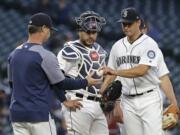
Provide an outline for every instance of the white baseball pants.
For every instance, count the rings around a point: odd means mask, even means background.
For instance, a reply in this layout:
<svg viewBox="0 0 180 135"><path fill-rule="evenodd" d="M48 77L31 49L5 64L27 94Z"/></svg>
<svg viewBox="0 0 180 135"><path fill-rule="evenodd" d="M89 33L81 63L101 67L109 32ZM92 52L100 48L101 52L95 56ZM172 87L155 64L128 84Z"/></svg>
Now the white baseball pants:
<svg viewBox="0 0 180 135"><path fill-rule="evenodd" d="M106 118L99 104L99 102L83 99L81 102L83 106L80 110L72 111L64 106L63 105L63 109L67 126L68 134L69 135L109 135L108 127Z"/></svg>
<svg viewBox="0 0 180 135"><path fill-rule="evenodd" d="M56 130L56 128L54 120L50 118L48 122L36 122L32 123L30 122L13 122L12 124L14 135L57 135Z"/></svg>
<svg viewBox="0 0 180 135"><path fill-rule="evenodd" d="M122 135L164 135L162 128L162 106L163 108L161 97L159 90L154 90L153 92L147 93L143 95L135 97L131 97L123 96L122 97L121 105L123 112L124 125L123 126Z"/></svg>

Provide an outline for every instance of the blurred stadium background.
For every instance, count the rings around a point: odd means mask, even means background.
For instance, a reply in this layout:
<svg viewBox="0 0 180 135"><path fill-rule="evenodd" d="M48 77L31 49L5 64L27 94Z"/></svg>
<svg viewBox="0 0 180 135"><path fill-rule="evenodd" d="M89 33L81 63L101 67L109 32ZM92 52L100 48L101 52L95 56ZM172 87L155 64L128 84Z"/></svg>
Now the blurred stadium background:
<svg viewBox="0 0 180 135"><path fill-rule="evenodd" d="M93 10L99 13L105 17L107 21L107 24L99 35L98 42L109 52L114 42L123 36L120 24L116 23L120 17L120 13L121 9L131 6L137 8L141 14L147 24L149 29L148 34L155 39L158 43L164 54L165 60L171 73L170 75L178 101L180 102L180 47L180 13L180 8L177 6L180 6L180 1L176 0L106 0L38 0L0 0L0 112L0 135L12 135L12 128L11 128L8 116L8 107L10 99L11 92L8 86L6 69L7 67L7 58L10 52L16 47L26 40L27 36L27 32L26 27L27 26L29 17L33 14L39 12L44 12L50 15L55 23L59 30L59 33L54 33L49 42L46 43L46 47L52 51L56 54L66 41L73 40L77 38L74 17L79 16L80 13L89 10ZM64 122L58 106L60 105L57 101L53 111L56 119L58 130L58 135L63 135ZM180 124L170 131L165 134L169 135L180 135ZM111 127L111 135L119 135L118 129L116 124ZM168 103L165 98L165 107Z"/></svg>

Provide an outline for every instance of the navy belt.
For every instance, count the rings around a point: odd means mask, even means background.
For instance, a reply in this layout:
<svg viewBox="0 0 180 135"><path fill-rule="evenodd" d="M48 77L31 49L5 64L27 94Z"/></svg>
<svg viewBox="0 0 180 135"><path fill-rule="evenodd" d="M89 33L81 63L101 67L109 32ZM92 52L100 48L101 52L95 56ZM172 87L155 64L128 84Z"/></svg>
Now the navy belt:
<svg viewBox="0 0 180 135"><path fill-rule="evenodd" d="M86 98L86 99L94 101L101 101L101 98L96 96L89 96L87 97ZM76 93L76 95L75 93L76 97L83 98L84 96L84 95L80 93Z"/></svg>
<svg viewBox="0 0 180 135"><path fill-rule="evenodd" d="M155 90L152 89L150 90L149 90L145 92L134 94L130 95L126 95L124 96L134 97L143 95L151 92Z"/></svg>

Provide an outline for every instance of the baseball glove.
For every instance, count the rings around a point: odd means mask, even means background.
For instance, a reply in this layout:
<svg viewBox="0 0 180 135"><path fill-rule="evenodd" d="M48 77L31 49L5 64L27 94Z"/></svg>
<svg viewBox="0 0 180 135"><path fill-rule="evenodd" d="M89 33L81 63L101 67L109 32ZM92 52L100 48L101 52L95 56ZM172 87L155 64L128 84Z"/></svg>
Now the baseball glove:
<svg viewBox="0 0 180 135"><path fill-rule="evenodd" d="M102 96L102 99L100 103L101 107L104 112L110 112L114 109L115 103L115 102L121 95L121 93L122 85L120 81L116 80L117 81L113 81L105 90Z"/></svg>
<svg viewBox="0 0 180 135"><path fill-rule="evenodd" d="M178 108L174 105L172 104L166 108L163 113L163 128L164 130L173 128L178 122L178 117L177 117L179 114L180 113L179 108Z"/></svg>

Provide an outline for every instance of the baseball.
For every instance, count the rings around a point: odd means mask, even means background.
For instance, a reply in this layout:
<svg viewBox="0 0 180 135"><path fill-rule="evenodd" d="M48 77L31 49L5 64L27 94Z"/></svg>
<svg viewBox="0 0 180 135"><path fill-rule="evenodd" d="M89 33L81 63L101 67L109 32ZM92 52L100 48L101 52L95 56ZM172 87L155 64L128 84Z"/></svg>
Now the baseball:
<svg viewBox="0 0 180 135"><path fill-rule="evenodd" d="M102 76L103 74L103 70L99 70L97 72L96 70L96 74L99 76Z"/></svg>

